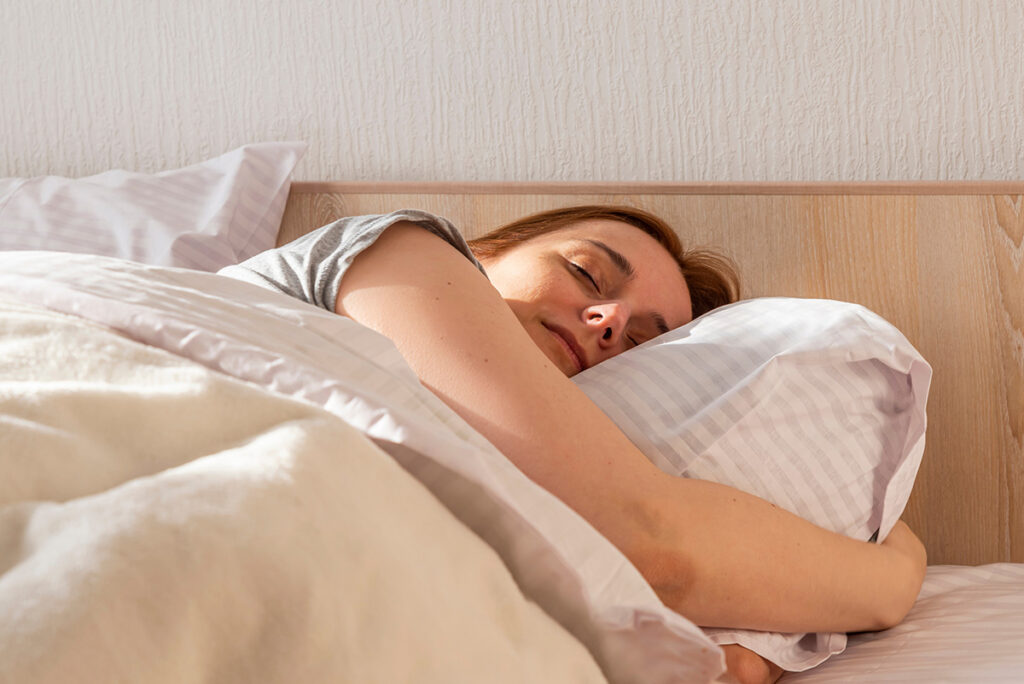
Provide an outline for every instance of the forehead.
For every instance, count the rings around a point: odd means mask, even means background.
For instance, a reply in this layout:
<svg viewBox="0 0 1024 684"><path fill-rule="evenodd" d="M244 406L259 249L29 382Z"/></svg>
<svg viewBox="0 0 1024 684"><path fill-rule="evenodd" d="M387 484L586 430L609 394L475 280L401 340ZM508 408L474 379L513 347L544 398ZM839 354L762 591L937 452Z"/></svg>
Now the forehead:
<svg viewBox="0 0 1024 684"><path fill-rule="evenodd" d="M664 316L670 327L678 327L691 319L690 299L685 280L674 257L650 235L630 224L606 219L596 219L579 222L543 236L553 245L561 245L566 247L598 241L619 253L633 266L634 274L625 285L626 294L633 295L649 309ZM594 252L600 255L603 250L593 247Z"/></svg>
<svg viewBox="0 0 1024 684"><path fill-rule="evenodd" d="M551 232L547 236L556 237L591 237L598 235L617 240L630 240L635 239L639 236L645 238L652 246L662 249L655 239L637 227L625 222L608 219L589 219L575 222L569 225Z"/></svg>

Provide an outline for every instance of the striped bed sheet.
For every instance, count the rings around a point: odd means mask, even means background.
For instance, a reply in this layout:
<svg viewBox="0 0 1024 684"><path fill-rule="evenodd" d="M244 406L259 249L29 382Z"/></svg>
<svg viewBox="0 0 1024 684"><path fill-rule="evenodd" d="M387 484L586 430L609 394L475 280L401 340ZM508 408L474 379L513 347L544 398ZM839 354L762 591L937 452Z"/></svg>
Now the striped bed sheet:
<svg viewBox="0 0 1024 684"><path fill-rule="evenodd" d="M830 682L972 682L1024 682L1024 563L1000 563L980 566L935 565L930 567L918 601L904 622L886 631L850 635L847 649L812 670L787 674L779 681L785 684L813 684Z"/></svg>

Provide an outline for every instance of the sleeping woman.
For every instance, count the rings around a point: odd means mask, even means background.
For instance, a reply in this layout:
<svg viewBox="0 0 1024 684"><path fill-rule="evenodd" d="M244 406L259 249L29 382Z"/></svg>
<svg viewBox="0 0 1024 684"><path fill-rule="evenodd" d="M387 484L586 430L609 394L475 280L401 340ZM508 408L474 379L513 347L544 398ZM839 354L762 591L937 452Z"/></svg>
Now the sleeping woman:
<svg viewBox="0 0 1024 684"><path fill-rule="evenodd" d="M883 544L866 543L824 530L761 499L721 484L667 475L651 463L568 377L738 298L738 281L728 261L708 251L683 249L673 230L651 214L626 207L578 207L551 211L521 219L469 243L444 219L419 211L343 219L220 273L284 292L362 323L391 339L423 383L501 451L528 476L582 515L632 561L666 604L698 625L790 632L879 630L900 623L914 602L925 573L925 548L905 524L898 523ZM729 671L739 681L775 681L782 670L735 644L725 648Z"/></svg>

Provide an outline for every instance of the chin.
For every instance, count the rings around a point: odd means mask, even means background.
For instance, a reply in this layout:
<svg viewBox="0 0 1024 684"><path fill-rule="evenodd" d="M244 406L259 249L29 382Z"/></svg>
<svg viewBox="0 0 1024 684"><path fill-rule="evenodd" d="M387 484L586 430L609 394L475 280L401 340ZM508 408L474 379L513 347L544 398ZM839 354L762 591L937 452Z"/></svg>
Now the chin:
<svg viewBox="0 0 1024 684"><path fill-rule="evenodd" d="M558 360L552 359L552 361L564 375L571 378L579 372L575 366L565 360L564 356L560 356ZM567 369L563 366L568 363L572 368Z"/></svg>
<svg viewBox="0 0 1024 684"><path fill-rule="evenodd" d="M551 363L564 375L571 378L577 372L574 368L567 370L565 366L567 362L560 354L549 353L545 350L545 354Z"/></svg>
<svg viewBox="0 0 1024 684"><path fill-rule="evenodd" d="M541 350L554 367L558 369L562 374L571 377L577 373L575 367L567 370L566 366L569 365L562 352L561 348L555 349L550 349L546 347L540 347Z"/></svg>

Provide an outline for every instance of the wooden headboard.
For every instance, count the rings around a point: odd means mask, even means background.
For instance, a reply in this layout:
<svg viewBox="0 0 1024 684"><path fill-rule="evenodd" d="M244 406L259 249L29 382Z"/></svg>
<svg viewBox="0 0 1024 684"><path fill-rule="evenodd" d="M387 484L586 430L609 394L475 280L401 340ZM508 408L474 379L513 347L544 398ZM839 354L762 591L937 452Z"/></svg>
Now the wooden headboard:
<svg viewBox="0 0 1024 684"><path fill-rule="evenodd" d="M926 454L904 519L923 537L933 563L1024 562L1024 204L1024 183L764 184L553 184L297 183L292 186L280 236L279 245L341 216L417 208L447 216L470 237L537 210L580 204L625 204L650 210L675 226L686 244L713 244L730 254L740 266L745 298L769 295L830 298L861 303L897 325L933 366Z"/></svg>

